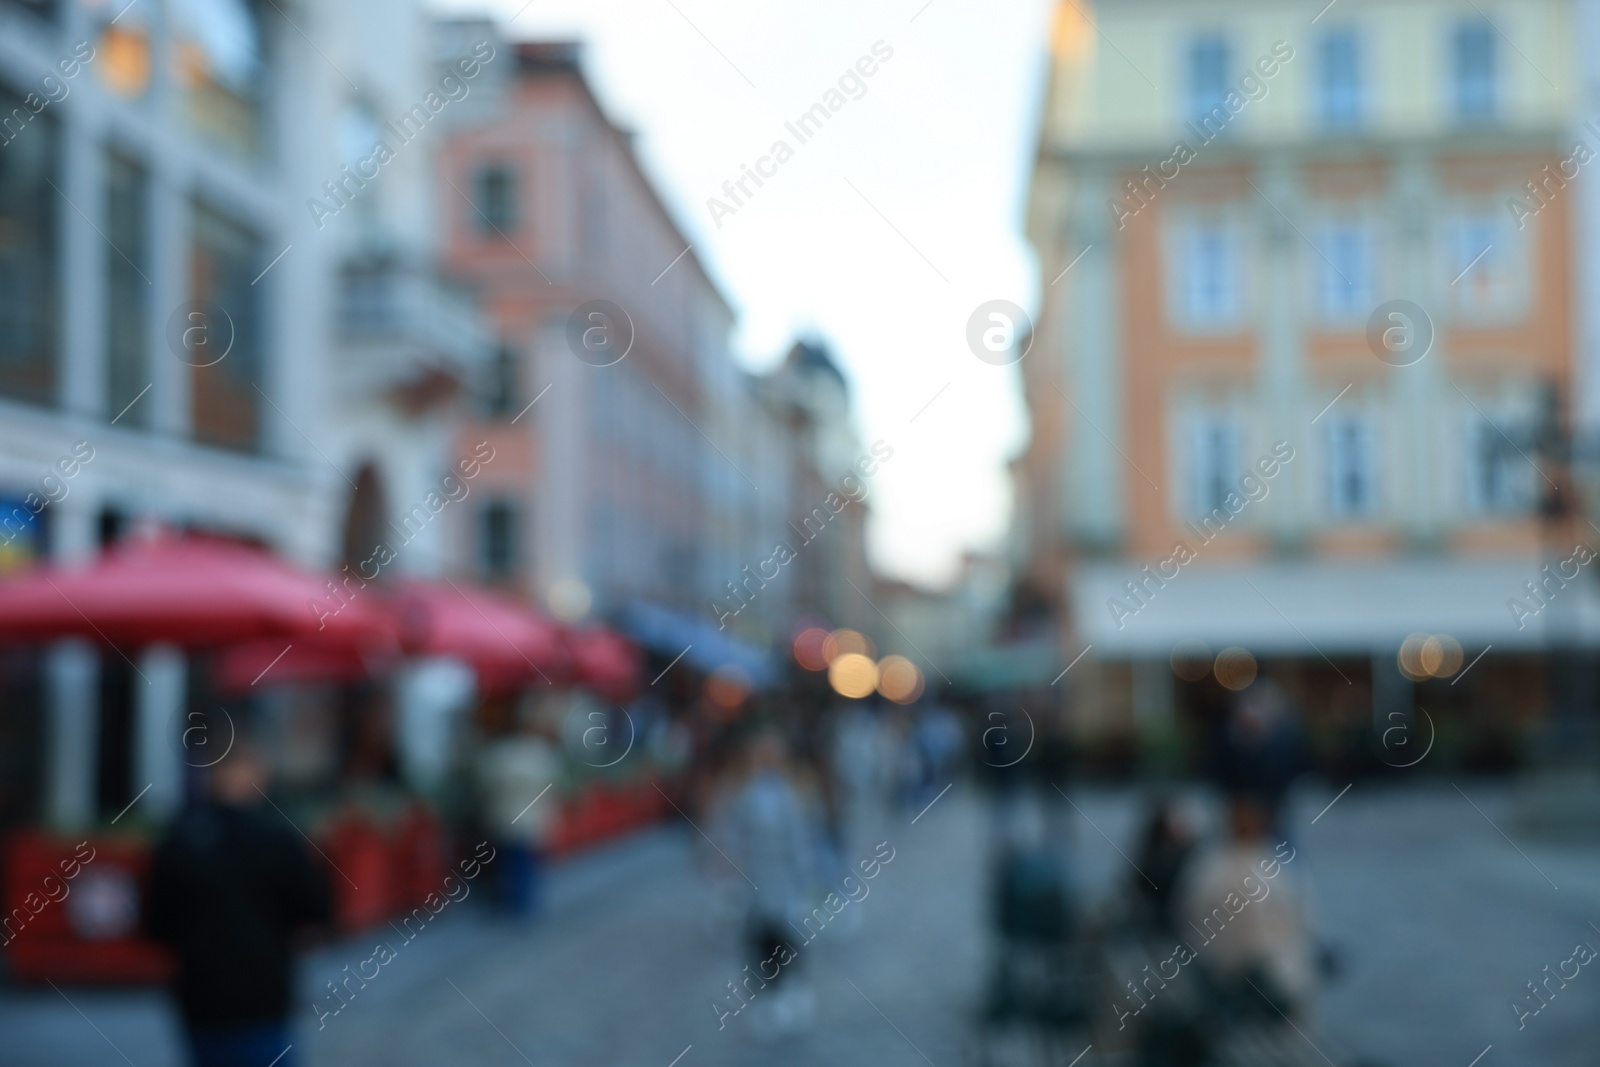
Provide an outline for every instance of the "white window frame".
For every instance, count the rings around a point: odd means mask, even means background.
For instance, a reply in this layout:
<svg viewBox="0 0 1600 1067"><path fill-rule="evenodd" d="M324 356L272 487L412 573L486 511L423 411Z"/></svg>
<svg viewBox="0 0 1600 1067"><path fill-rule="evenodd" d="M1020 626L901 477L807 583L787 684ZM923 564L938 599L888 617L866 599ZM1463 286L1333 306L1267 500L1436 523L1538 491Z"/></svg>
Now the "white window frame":
<svg viewBox="0 0 1600 1067"><path fill-rule="evenodd" d="M1527 241L1504 206L1510 192L1496 196L1457 201L1448 207L1439 234L1439 283L1455 317L1468 324L1493 324L1516 320L1526 313L1531 295Z"/></svg>
<svg viewBox="0 0 1600 1067"><path fill-rule="evenodd" d="M1503 395L1495 398L1481 396L1460 406L1460 414L1463 499L1467 516L1478 520L1509 521L1530 518L1537 514L1540 495L1540 475L1526 454L1526 446L1509 444L1501 434L1516 435L1537 417L1537 405L1529 398L1516 399ZM1497 463L1503 487L1495 500L1485 493L1484 475L1490 461ZM1489 461L1485 453L1494 449L1495 460Z"/></svg>
<svg viewBox="0 0 1600 1067"><path fill-rule="evenodd" d="M1194 212L1179 215L1171 232L1168 247L1168 305L1171 321L1188 333L1235 333L1246 325L1247 270L1245 230L1235 216L1225 212ZM1222 279L1218 299L1212 307L1201 307L1193 267L1195 242L1203 235L1219 236L1227 276Z"/></svg>
<svg viewBox="0 0 1600 1067"><path fill-rule="evenodd" d="M1382 260L1378 229L1365 214L1332 216L1318 228L1317 252L1312 263L1315 288L1313 303L1319 318L1326 323L1340 325L1358 324L1366 321L1377 303L1378 265ZM1354 259L1344 256L1343 243L1352 234L1358 246Z"/></svg>
<svg viewBox="0 0 1600 1067"><path fill-rule="evenodd" d="M1378 517L1383 509L1383 485L1379 428L1374 413L1355 405L1348 405L1345 409L1329 412L1322 428L1323 511L1332 520L1348 522L1370 521ZM1342 490L1352 480L1361 486L1355 497L1347 497ZM1354 456L1346 451L1347 442L1356 441Z"/></svg>
<svg viewBox="0 0 1600 1067"><path fill-rule="evenodd" d="M1246 473L1244 422L1238 411L1231 407L1210 406L1191 409L1181 425L1180 461L1182 465L1184 492L1181 506L1184 517L1194 520L1209 516L1217 509L1226 510L1222 502L1229 493L1238 493L1240 481Z"/></svg>
<svg viewBox="0 0 1600 1067"><path fill-rule="evenodd" d="M1317 69L1315 73L1314 103L1316 125L1323 130L1347 133L1359 131L1365 128L1369 120L1370 97L1369 86L1369 49L1367 40L1356 26L1331 26L1318 39L1316 53ZM1354 113L1348 117L1334 118L1328 91L1326 45L1338 37L1353 40L1355 47L1355 81L1351 89Z"/></svg>
<svg viewBox="0 0 1600 1067"><path fill-rule="evenodd" d="M1445 47L1444 73L1446 78L1447 112L1453 121L1460 125L1477 126L1494 122L1504 115L1506 108L1506 50L1502 48L1494 24L1476 11L1450 21ZM1463 84L1460 71L1458 46L1461 32L1469 28L1488 29L1487 38L1490 44L1489 108L1484 113L1467 113L1463 107Z"/></svg>
<svg viewBox="0 0 1600 1067"><path fill-rule="evenodd" d="M1229 35L1221 30L1208 29L1186 37L1182 53L1183 93L1182 115L1186 122L1193 122L1197 125L1217 107L1222 106L1229 92L1235 89L1230 79L1236 49ZM1213 98L1202 97L1195 84L1195 61L1198 48L1202 45L1220 44L1222 49L1222 74L1219 93ZM1229 129L1235 116L1230 116Z"/></svg>

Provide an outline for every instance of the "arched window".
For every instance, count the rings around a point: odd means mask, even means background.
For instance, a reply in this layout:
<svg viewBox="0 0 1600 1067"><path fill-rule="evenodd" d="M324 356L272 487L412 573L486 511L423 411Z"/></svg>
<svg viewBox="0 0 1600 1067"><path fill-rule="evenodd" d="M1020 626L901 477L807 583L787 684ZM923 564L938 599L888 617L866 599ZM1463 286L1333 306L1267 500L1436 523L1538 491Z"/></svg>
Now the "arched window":
<svg viewBox="0 0 1600 1067"><path fill-rule="evenodd" d="M377 545L388 542L390 535L387 523L387 499L382 476L373 463L368 461L361 466L355 478L355 487L350 496L343 530L341 563L348 564L354 570L373 556ZM364 579L371 570L370 565L362 575Z"/></svg>

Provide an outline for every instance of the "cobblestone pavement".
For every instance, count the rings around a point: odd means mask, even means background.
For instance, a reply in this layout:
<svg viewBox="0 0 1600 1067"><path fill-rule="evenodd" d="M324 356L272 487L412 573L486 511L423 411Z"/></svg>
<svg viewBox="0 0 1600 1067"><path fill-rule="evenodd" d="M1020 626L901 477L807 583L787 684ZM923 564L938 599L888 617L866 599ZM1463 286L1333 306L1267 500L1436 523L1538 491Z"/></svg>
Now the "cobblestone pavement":
<svg viewBox="0 0 1600 1067"><path fill-rule="evenodd" d="M879 840L896 850L861 904L851 904L801 951L800 970L818 995L817 1021L802 1039L770 1046L755 1041L754 1010L720 1021L711 1004L742 971L732 929L718 922L696 860L704 843L686 827L651 833L569 863L555 873L546 920L531 928L508 928L468 902L411 942L320 1032L308 1006L295 1043L303 1065L535 1064L539 1067L733 1067L737 1065L967 1064L972 1008L985 973L986 812L958 787L912 824L913 812L887 817L852 842L850 860L868 857ZM1335 791L1307 790L1299 799L1294 833L1316 883L1324 932L1343 964L1324 1001L1318 1045L1340 1059L1413 1067L1466 1067L1491 1044L1479 1066L1589 1067L1594 1061L1594 1020L1600 1017L1600 976L1586 968L1519 1030L1509 1002L1586 939L1599 946L1600 860L1595 848L1506 839L1489 820L1517 838L1504 787L1461 783L1482 813L1442 783L1409 792L1352 790L1316 819ZM179 1065L176 1028L160 994L45 988L0 994L0 1065ZM1092 894L1121 883L1130 870L1106 838L1127 849L1135 811L1130 795L1085 791L1062 813L1085 890ZM307 966L305 1004L323 982L372 954L371 935L324 949ZM1094 1067L1100 1054L1092 1051L1078 1067Z"/></svg>

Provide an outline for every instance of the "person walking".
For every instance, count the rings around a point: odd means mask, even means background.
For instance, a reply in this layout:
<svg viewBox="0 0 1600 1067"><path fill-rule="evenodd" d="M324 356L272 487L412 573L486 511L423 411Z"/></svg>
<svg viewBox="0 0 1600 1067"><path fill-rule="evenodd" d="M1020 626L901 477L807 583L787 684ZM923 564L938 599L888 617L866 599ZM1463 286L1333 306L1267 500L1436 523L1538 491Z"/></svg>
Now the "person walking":
<svg viewBox="0 0 1600 1067"><path fill-rule="evenodd" d="M778 732L769 728L753 735L745 751L745 777L734 788L725 810L730 859L750 886L743 939L750 972L758 973L762 988L770 984L773 991L757 999L754 1022L757 1038L768 1039L792 1035L808 1027L815 1010L815 994L796 972L794 944L804 936L794 922L801 914L817 872L816 841L821 828L795 784L786 739Z"/></svg>
<svg viewBox="0 0 1600 1067"><path fill-rule="evenodd" d="M177 965L173 989L182 1014L193 1067L294 1067L289 1003L293 981L293 938L299 930L331 921L332 903L327 876L313 861L291 825L265 808L266 766L259 751L242 744L212 769L208 799L180 814L154 852L146 927L149 935L172 949Z"/></svg>
<svg viewBox="0 0 1600 1067"><path fill-rule="evenodd" d="M552 794L561 775L561 757L553 744L542 734L533 710L525 708L518 732L491 742L485 749L479 767L480 784L484 795L488 831L501 858L500 900L505 911L514 918L531 919L539 912L546 858L558 811L558 798Z"/></svg>

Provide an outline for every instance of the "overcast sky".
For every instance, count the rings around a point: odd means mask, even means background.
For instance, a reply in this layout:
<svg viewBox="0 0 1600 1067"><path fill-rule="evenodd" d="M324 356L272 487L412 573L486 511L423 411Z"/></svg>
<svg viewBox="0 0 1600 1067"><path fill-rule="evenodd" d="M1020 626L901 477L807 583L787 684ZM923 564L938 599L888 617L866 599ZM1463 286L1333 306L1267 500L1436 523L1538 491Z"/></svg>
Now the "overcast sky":
<svg viewBox="0 0 1600 1067"><path fill-rule="evenodd" d="M865 441L888 440L897 451L874 480L869 550L880 574L934 584L950 577L963 549L997 547L1010 515L1011 495L1004 464L1020 450L1026 433L1017 370L982 364L965 344L966 322L979 303L1002 297L1034 311L1039 287L1033 256L1022 235L1024 200L1046 65L1049 0L764 0L480 0L432 0L435 9L457 14L495 14L512 39L577 38L587 43L586 69L613 121L636 130L643 166L738 313L734 353L751 370L770 366L799 334L816 334L831 344L854 391L858 425ZM827 95L876 43L893 53L818 133L803 144L784 127ZM737 177L781 139L795 151L735 212L714 219L706 201Z"/></svg>

